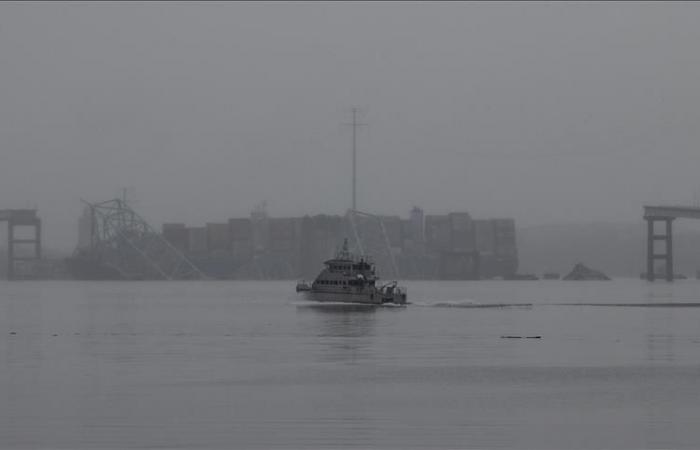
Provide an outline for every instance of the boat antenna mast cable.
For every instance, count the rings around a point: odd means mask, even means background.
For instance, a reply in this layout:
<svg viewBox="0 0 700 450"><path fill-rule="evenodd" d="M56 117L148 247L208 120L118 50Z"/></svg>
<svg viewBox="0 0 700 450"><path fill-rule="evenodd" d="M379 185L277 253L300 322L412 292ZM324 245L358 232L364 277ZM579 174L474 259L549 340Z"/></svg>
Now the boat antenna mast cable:
<svg viewBox="0 0 700 450"><path fill-rule="evenodd" d="M357 131L359 127L366 126L369 124L358 122L358 116L361 112L359 107L351 107L352 117L352 122L346 125L352 127L352 208L353 212L357 210L356 194L357 180Z"/></svg>

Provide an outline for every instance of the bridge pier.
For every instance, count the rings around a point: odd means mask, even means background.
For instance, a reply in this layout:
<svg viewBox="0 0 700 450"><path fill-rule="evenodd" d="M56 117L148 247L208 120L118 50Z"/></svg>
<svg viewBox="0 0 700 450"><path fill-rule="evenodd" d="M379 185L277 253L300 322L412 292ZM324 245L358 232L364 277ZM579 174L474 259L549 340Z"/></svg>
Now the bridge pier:
<svg viewBox="0 0 700 450"><path fill-rule="evenodd" d="M655 260L663 260L665 263L665 277L666 281L673 281L674 277L673 259L672 224L674 217L662 217L648 216L644 218L647 222L647 267L646 276L648 281L654 281L656 276L654 264ZM656 234L655 227L655 222L665 222L664 234ZM665 243L664 253L656 253L655 244L656 241L661 241Z"/></svg>
<svg viewBox="0 0 700 450"><path fill-rule="evenodd" d="M28 274L25 266L23 270L18 270L18 264L29 264L32 271L36 271L36 262L40 261L42 257L41 226L41 221L36 214L36 210L0 210L0 222L4 221L7 222L7 276L8 280L13 280L21 277L24 278L36 276L34 272ZM33 232L30 236L18 237L16 232L18 227L24 228L29 227L33 227ZM21 252L22 248L17 249L17 245L22 246L31 245L32 250L28 256L25 248L25 252Z"/></svg>

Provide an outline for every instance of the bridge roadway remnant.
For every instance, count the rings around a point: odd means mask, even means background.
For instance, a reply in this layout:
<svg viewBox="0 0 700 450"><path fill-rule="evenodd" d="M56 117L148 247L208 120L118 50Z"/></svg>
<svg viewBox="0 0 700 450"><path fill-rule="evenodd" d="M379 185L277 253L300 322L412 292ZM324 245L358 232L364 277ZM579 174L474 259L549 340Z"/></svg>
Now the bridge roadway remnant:
<svg viewBox="0 0 700 450"><path fill-rule="evenodd" d="M35 262L41 259L42 252L41 247L41 221L36 213L36 209L5 209L0 211L0 222L4 221L7 222L7 279L12 280L17 278L17 263ZM31 244L33 248L33 254L29 256L17 254L16 244ZM34 227L33 236L17 238L15 227Z"/></svg>
<svg viewBox="0 0 700 450"><path fill-rule="evenodd" d="M700 219L700 207L678 206L644 206L644 218L647 222L647 266L646 277L648 281L654 281L655 275L654 260L663 260L665 263L665 279L670 282L674 280L673 259L672 224L673 220L680 218ZM656 253L655 246L655 241L661 241L665 243L664 253ZM655 234L655 222L664 222L665 226L662 234Z"/></svg>

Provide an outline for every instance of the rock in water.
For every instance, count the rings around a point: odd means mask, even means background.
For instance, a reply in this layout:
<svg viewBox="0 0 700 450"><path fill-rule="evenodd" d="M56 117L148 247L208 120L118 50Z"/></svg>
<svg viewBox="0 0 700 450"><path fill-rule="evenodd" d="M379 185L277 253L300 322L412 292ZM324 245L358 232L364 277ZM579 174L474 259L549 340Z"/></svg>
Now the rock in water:
<svg viewBox="0 0 700 450"><path fill-rule="evenodd" d="M610 280L610 278L602 272L591 269L587 267L581 263L577 263L574 267L570 273L563 277L563 280Z"/></svg>

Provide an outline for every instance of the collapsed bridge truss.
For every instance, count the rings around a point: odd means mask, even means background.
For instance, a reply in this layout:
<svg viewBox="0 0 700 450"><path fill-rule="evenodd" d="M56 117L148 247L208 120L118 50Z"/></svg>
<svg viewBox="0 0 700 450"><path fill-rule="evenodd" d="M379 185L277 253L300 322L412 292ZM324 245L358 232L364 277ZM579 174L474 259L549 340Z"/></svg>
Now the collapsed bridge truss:
<svg viewBox="0 0 700 450"><path fill-rule="evenodd" d="M179 250L171 244L121 199L115 199L98 203L86 203L85 211L81 223L81 240L69 262L75 276L79 278L93 278L102 279L107 278L132 280L136 279L151 280L202 279L206 276Z"/></svg>

